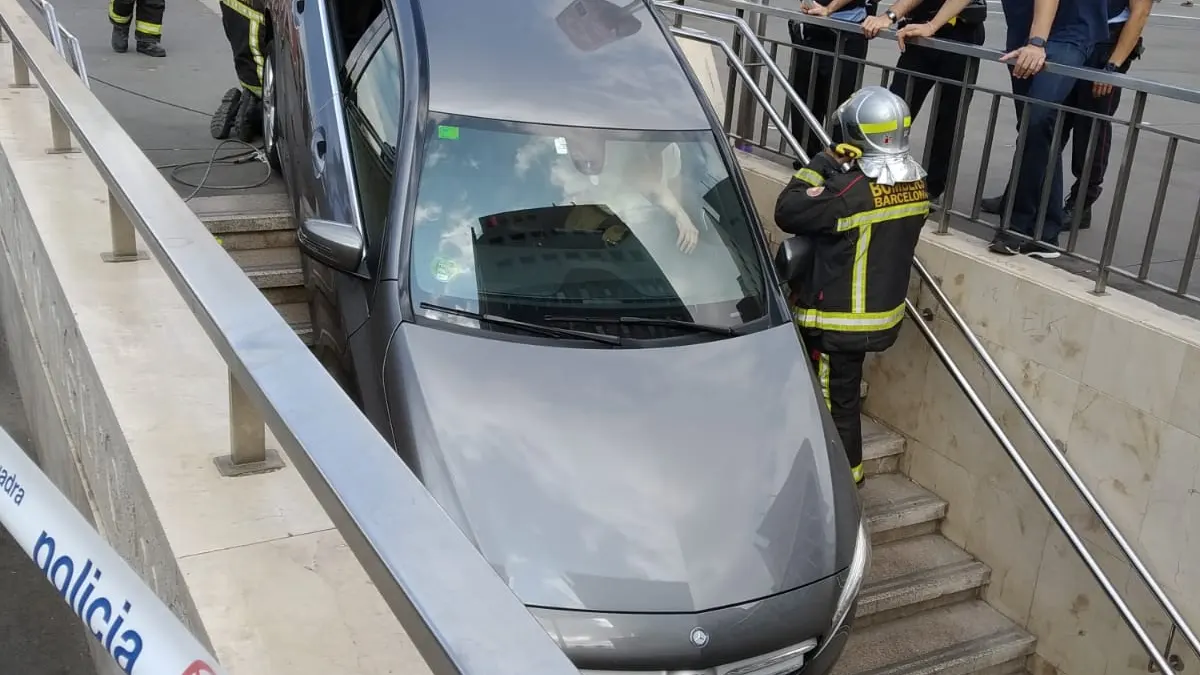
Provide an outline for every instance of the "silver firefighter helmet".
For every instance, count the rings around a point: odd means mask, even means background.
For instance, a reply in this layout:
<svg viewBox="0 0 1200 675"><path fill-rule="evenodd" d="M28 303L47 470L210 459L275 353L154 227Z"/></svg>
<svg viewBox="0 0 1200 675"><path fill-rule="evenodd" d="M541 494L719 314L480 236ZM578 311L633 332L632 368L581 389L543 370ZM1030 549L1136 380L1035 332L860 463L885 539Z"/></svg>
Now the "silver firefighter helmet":
<svg viewBox="0 0 1200 675"><path fill-rule="evenodd" d="M911 119L908 106L904 100L884 87L873 85L859 89L835 111L831 133L836 143L848 143L859 149L863 154L857 161L859 169L876 182L885 185L920 180L927 173L909 153L909 142Z"/></svg>

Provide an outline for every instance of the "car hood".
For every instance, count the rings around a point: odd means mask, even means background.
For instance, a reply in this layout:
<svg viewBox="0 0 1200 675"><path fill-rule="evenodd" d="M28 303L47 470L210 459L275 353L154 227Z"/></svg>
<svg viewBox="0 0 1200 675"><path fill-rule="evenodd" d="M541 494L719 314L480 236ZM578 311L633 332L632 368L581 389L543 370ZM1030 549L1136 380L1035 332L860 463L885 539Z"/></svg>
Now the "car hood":
<svg viewBox="0 0 1200 675"><path fill-rule="evenodd" d="M415 467L428 489L526 605L609 612L697 612L762 598L828 577L847 565L860 513L841 446L826 442L830 435L802 345L791 326L684 346L643 349L600 349L539 345L508 341L405 323L393 342L387 384L394 417L400 400Z"/></svg>

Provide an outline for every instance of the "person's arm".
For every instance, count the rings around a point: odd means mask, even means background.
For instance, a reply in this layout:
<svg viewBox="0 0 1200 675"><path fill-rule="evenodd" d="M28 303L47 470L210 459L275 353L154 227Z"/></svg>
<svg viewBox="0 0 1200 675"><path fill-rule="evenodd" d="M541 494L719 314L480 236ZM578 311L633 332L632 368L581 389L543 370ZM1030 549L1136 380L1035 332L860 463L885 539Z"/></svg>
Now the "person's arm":
<svg viewBox="0 0 1200 675"><path fill-rule="evenodd" d="M922 37L931 37L947 23L965 9L972 0L947 0L933 18L929 22L922 24L911 24L901 29L897 34L897 39L900 50L904 52L906 39Z"/></svg>
<svg viewBox="0 0 1200 675"><path fill-rule="evenodd" d="M1118 40L1108 61L1119 67L1131 56L1142 34L1151 12L1152 0L1129 0L1129 6L1130 16L1120 32Z"/></svg>
<svg viewBox="0 0 1200 675"><path fill-rule="evenodd" d="M831 0L828 4L823 6L811 0L804 0L802 7L802 11L807 14L811 15L824 17L839 11L853 0Z"/></svg>
<svg viewBox="0 0 1200 675"><path fill-rule="evenodd" d="M837 223L839 219L848 215L849 210L845 196L857 183L867 179L862 172L842 173L837 159L832 158L827 152L822 152L795 174L778 198L774 214L776 225L784 232L794 235L807 235L830 234L837 232Z"/></svg>
<svg viewBox="0 0 1200 675"><path fill-rule="evenodd" d="M894 26L921 4L922 0L899 0L890 6L885 14L877 16L868 16L863 23L863 32L868 39L872 39L878 35L879 31Z"/></svg>
<svg viewBox="0 0 1200 675"><path fill-rule="evenodd" d="M1018 79L1023 79L1034 76L1042 70L1046 61L1046 54L1044 46L1026 44L1002 56L999 61L1006 62L1012 61L1012 76ZM1033 17L1028 35L1031 41L1035 39L1044 42L1049 39L1050 32L1057 12L1059 0L1034 0L1034 6Z"/></svg>

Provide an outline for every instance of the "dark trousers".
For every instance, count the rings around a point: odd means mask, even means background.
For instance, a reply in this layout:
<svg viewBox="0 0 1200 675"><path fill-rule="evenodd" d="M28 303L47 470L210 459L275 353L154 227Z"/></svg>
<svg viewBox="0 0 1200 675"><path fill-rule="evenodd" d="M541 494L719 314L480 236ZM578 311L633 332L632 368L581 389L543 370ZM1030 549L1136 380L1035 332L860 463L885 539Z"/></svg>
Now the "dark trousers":
<svg viewBox="0 0 1200 675"><path fill-rule="evenodd" d="M161 39L163 18L165 10L165 0L110 0L109 13L110 22L116 26L128 26L134 22L135 39L142 41L157 41Z"/></svg>
<svg viewBox="0 0 1200 675"><path fill-rule="evenodd" d="M814 350L811 355L815 372L823 395L837 429L850 465L858 477L861 473L863 450L861 419L861 386L865 353L824 353Z"/></svg>
<svg viewBox="0 0 1200 675"><path fill-rule="evenodd" d="M263 0L221 0L222 22L226 36L232 50L235 70L243 88L261 98L262 92L262 77L265 58L265 48L270 40L269 27L263 12Z"/></svg>
<svg viewBox="0 0 1200 675"><path fill-rule="evenodd" d="M836 89L833 85L834 56L837 46L838 31L796 23L789 25L792 42L798 45L827 53L820 54L802 49L795 50L791 85L809 107L817 120L824 125L829 101L833 96L835 108L854 92L863 68L862 64L842 60ZM807 142L803 140L803 131L809 127L803 117L793 108L791 112L790 126L793 135L802 142L807 153L812 157L822 151L822 144L815 134L810 132ZM862 59L867 55L868 41L860 32L842 32L842 55ZM809 98L810 82L813 86L813 96Z"/></svg>
<svg viewBox="0 0 1200 675"><path fill-rule="evenodd" d="M1065 118L1062 138L1064 151L1068 142L1072 143L1071 166L1075 181L1067 194L1066 203L1072 206L1077 203L1082 189L1083 195L1082 207L1091 207L1099 198L1110 155L1112 142L1112 124L1107 120L1095 119L1083 114L1068 113ZM1066 100L1066 105L1086 111L1109 116L1115 114L1120 102L1121 90L1115 86L1109 94L1097 98L1093 93L1093 82L1079 80ZM1112 42L1098 45L1085 65L1094 68L1103 69L1115 45L1115 37ZM1088 146L1093 124L1097 126L1093 164L1087 176L1083 176ZM1121 74L1127 73L1131 65L1131 59L1127 59L1118 69ZM1119 30L1113 30L1114 34L1119 34Z"/></svg>
<svg viewBox="0 0 1200 675"><path fill-rule="evenodd" d="M956 137L955 128L960 109L960 99L963 87L944 83L931 124L932 146L930 156L923 158L927 173L927 188L930 199L937 199L945 191L953 150L961 141ZM965 83L968 67L973 58L962 55L954 54L916 45L908 45L897 61L896 68ZM893 93L905 99L909 106L912 118L916 118L936 81L897 72L889 88ZM983 24L962 24L943 28L935 37L977 45L984 44L985 33Z"/></svg>
<svg viewBox="0 0 1200 675"><path fill-rule="evenodd" d="M1023 153L1020 158L1012 213L1011 230L1031 237L1035 236L1037 218L1046 171L1051 171L1050 191L1041 240L1056 245L1063 226L1063 182L1061 168L1062 147L1053 148L1053 134L1059 110L1041 105L1031 105L1029 112L1029 123ZM1071 93L1077 81L1073 78L1043 70L1032 78L1012 80L1013 94L1060 105ZM1061 65L1082 66L1091 52L1071 44L1050 40L1046 45L1047 60ZM1024 110L1023 102L1016 101L1018 121Z"/></svg>

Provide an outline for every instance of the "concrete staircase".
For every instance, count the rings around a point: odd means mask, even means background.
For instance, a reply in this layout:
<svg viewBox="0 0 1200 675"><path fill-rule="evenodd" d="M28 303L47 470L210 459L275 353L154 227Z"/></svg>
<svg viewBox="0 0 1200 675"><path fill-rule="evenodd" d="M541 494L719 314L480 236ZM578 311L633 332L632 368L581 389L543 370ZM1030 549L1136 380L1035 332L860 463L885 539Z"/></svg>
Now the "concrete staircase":
<svg viewBox="0 0 1200 675"><path fill-rule="evenodd" d="M833 675L1014 675L1026 672L1026 658L1033 653L1036 639L981 600L981 591L990 579L990 569L938 533L940 522L948 510L946 502L898 473L906 440L871 420L864 418L864 463L868 477L860 492L874 544L871 570L860 594L853 634Z"/></svg>
<svg viewBox="0 0 1200 675"><path fill-rule="evenodd" d="M898 473L906 440L867 418L865 429L864 462L868 477L861 491L874 545L872 565L858 604L854 633L833 675L1013 675L1025 672L1025 660L1034 651L1035 639L982 601L980 593L991 577L989 568L937 533L948 504ZM311 341L311 329L293 220L284 194L242 195L198 198L190 202L194 211L303 339Z"/></svg>
<svg viewBox="0 0 1200 675"><path fill-rule="evenodd" d="M195 198L189 202L192 209L249 277L307 344L311 344L312 333L306 291L301 270L300 253L296 243L296 230L286 194L281 193L247 194Z"/></svg>

